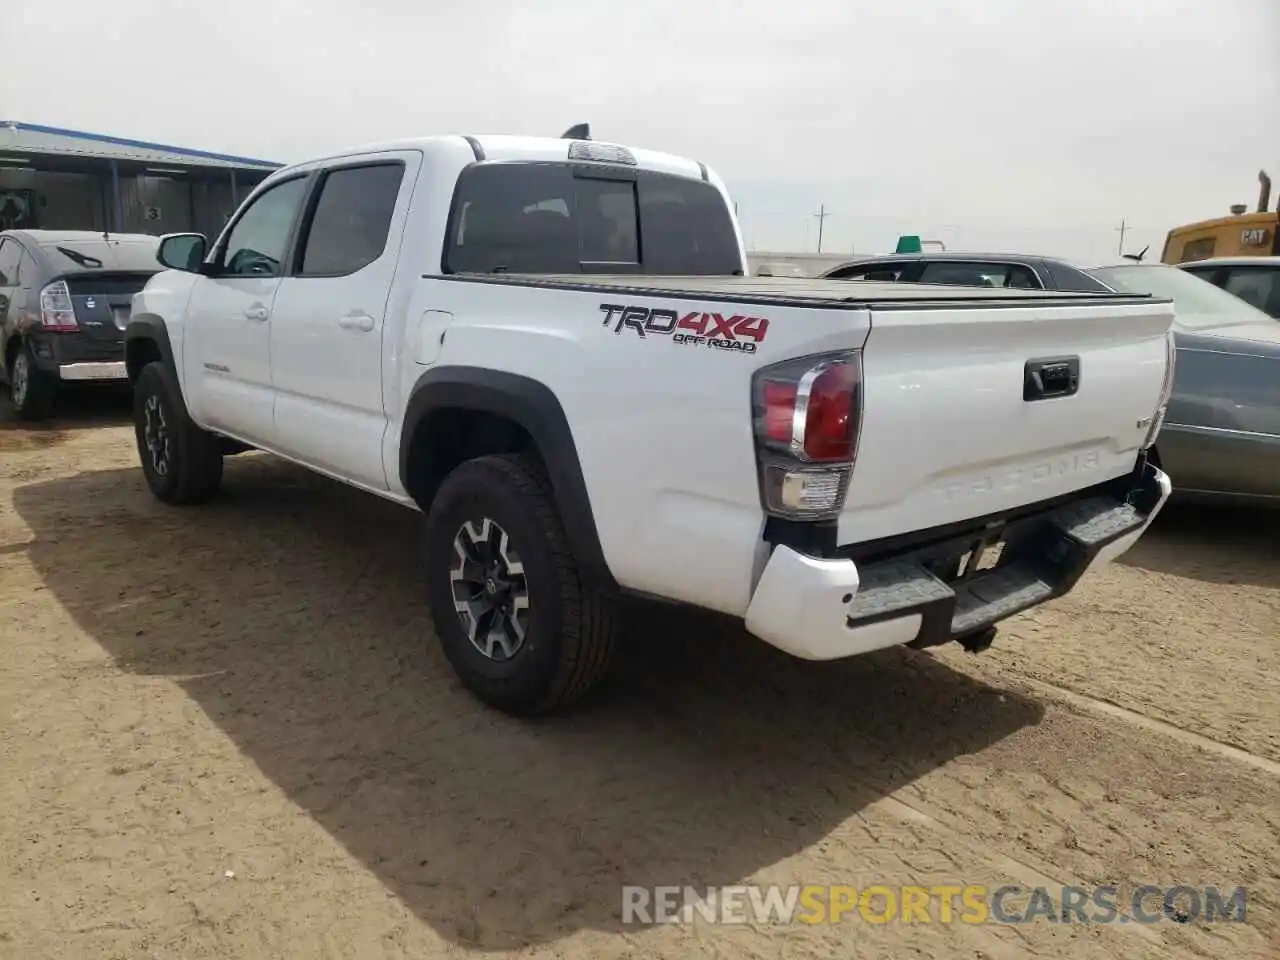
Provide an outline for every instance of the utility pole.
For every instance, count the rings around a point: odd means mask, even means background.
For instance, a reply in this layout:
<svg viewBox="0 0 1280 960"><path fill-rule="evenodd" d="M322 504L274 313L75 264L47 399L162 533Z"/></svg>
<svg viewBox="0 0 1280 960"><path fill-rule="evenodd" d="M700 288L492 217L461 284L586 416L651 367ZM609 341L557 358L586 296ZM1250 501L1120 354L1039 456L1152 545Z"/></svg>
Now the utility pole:
<svg viewBox="0 0 1280 960"><path fill-rule="evenodd" d="M1118 229L1120 239L1119 242L1118 254L1123 257L1124 249L1124 240L1127 229L1126 221L1122 218L1120 225Z"/></svg>
<svg viewBox="0 0 1280 960"><path fill-rule="evenodd" d="M820 208L819 212L813 215L818 221L817 252L819 255L822 251L822 244L824 221L831 214L825 210L824 203Z"/></svg>

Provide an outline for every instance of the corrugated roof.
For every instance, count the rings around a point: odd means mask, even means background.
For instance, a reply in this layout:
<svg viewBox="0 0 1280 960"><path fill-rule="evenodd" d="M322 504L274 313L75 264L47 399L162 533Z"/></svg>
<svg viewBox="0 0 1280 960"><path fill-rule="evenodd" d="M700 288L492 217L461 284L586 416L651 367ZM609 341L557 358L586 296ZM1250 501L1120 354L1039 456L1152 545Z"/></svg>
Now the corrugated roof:
<svg viewBox="0 0 1280 960"><path fill-rule="evenodd" d="M131 139L15 121L0 120L0 153L34 156L39 155L58 155L123 160L150 164L210 168L272 170L282 166L279 162L217 153Z"/></svg>

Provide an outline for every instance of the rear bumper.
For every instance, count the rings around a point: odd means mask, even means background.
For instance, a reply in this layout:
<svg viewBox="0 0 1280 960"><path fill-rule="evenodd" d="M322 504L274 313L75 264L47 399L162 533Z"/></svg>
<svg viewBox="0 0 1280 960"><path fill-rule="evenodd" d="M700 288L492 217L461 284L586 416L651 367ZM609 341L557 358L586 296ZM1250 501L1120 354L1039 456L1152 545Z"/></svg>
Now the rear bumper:
<svg viewBox="0 0 1280 960"><path fill-rule="evenodd" d="M123 341L110 337L91 336L83 332L54 332L32 331L26 334L36 366L49 376L65 381L90 381L127 379L124 369L125 353Z"/></svg>
<svg viewBox="0 0 1280 960"><path fill-rule="evenodd" d="M767 642L795 656L812 661L843 658L895 645L933 646L978 633L1019 612L1069 592L1083 574L1122 555L1141 537L1171 494L1171 480L1161 471L1146 462L1122 483L1006 521L986 518L979 527L860 561L845 557L822 558L805 555L788 546L774 547L745 614L746 629ZM957 576L961 560L979 544L1001 542L999 562L991 568Z"/></svg>

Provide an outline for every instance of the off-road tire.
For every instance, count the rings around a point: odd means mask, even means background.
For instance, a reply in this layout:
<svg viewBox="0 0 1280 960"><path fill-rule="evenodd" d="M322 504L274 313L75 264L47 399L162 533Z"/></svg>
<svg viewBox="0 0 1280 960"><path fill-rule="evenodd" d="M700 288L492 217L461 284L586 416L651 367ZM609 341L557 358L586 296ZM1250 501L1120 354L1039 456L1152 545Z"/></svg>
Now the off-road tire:
<svg viewBox="0 0 1280 960"><path fill-rule="evenodd" d="M47 419L53 411L57 382L39 368L28 347L24 342L15 352L8 372L12 402L17 416L22 421L33 422Z"/></svg>
<svg viewBox="0 0 1280 960"><path fill-rule="evenodd" d="M511 715L526 716L548 713L583 697L607 675L616 649L620 625L615 591L585 583L570 549L545 471L537 460L527 455L484 455L459 466L444 480L429 509L426 524L426 567L431 615L442 650L465 687L482 701ZM523 565L529 604L528 623L523 642L507 660L489 659L470 639L455 608L450 573L455 561L454 540L465 523L487 518L505 530Z"/></svg>
<svg viewBox="0 0 1280 960"><path fill-rule="evenodd" d="M174 505L194 505L208 500L221 485L223 462L219 438L195 425L186 414L180 399L180 389L173 374L162 361L154 361L144 366L134 386L134 420L136 444L146 482L153 495L162 501ZM158 469L147 440L149 407L154 424L155 404L163 416L167 441L164 470Z"/></svg>

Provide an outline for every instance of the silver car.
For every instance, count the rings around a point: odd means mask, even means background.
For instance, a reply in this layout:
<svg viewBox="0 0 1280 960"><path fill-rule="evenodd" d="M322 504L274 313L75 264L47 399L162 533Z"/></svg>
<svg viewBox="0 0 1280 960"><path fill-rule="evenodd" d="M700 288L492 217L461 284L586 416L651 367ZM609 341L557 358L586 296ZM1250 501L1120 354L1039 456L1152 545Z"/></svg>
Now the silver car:
<svg viewBox="0 0 1280 960"><path fill-rule="evenodd" d="M1256 257L1225 257L1177 264L1180 268L1212 283L1243 299L1273 317L1280 318L1280 256Z"/></svg>
<svg viewBox="0 0 1280 960"><path fill-rule="evenodd" d="M1127 264L1090 269L1092 275L1119 292L1150 294L1173 299L1177 316L1174 325L1177 353L1173 393L1155 449L1157 464L1171 476L1178 499L1224 501L1280 506L1280 322L1236 296L1178 267L1159 264Z"/></svg>

